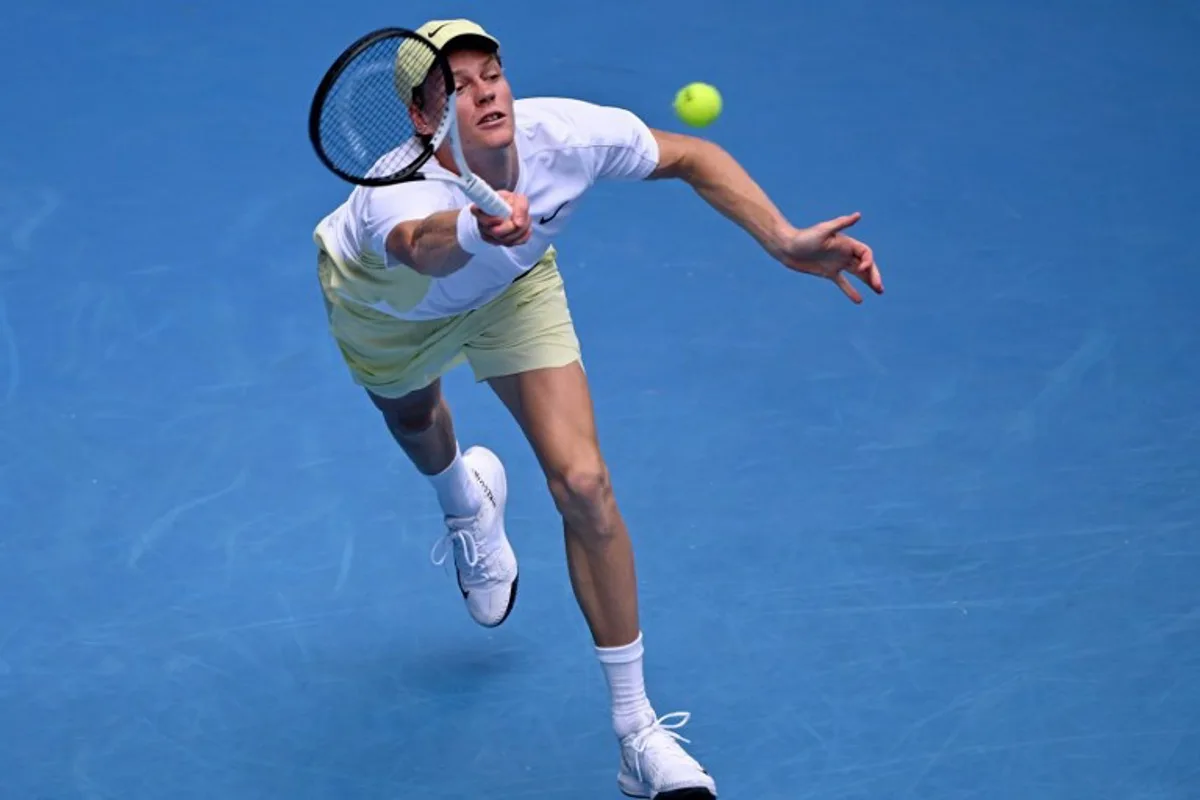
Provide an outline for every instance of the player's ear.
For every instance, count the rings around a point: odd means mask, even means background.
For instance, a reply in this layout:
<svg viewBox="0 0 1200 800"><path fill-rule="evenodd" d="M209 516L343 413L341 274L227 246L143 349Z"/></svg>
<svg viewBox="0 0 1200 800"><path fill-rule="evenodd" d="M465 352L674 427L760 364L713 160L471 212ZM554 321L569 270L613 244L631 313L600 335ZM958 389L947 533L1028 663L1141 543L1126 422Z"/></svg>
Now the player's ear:
<svg viewBox="0 0 1200 800"><path fill-rule="evenodd" d="M417 133L426 136L432 135L433 129L426 117L424 111L424 97L421 89L418 87L413 90L412 102L408 103L408 110L411 121Z"/></svg>

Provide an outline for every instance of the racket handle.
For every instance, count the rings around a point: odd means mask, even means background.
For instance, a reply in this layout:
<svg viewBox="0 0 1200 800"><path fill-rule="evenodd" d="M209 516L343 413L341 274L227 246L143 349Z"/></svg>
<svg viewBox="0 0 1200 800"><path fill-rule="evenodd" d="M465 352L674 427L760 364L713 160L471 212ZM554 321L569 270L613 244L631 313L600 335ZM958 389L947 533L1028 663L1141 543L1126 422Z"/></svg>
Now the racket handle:
<svg viewBox="0 0 1200 800"><path fill-rule="evenodd" d="M464 181L464 191L468 196L483 212L496 217L508 217L511 213L511 208L492 187L474 175L472 175Z"/></svg>

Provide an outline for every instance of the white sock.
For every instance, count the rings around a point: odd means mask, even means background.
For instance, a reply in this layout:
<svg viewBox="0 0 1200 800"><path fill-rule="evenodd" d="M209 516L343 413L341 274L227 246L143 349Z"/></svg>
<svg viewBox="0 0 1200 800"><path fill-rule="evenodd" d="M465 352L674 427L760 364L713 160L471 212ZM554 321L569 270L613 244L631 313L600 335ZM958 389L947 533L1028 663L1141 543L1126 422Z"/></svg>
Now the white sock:
<svg viewBox="0 0 1200 800"><path fill-rule="evenodd" d="M613 728L618 737L623 737L646 726L654 720L654 713L645 691L643 668L643 638L641 632L631 644L612 648L594 648L603 668L610 692Z"/></svg>
<svg viewBox="0 0 1200 800"><path fill-rule="evenodd" d="M427 476L434 488L440 505L444 513L450 516L463 517L475 516L482 504L482 495L462 456L457 444L454 458L449 466L438 474Z"/></svg>

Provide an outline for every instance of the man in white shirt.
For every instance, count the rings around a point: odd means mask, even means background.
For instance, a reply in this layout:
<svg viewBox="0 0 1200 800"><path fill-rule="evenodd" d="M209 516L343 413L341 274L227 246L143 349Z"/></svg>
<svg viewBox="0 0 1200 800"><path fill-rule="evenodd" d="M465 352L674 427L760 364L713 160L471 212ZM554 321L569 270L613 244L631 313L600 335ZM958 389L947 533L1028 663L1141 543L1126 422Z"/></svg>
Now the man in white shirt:
<svg viewBox="0 0 1200 800"><path fill-rule="evenodd" d="M447 178L455 169L447 144L420 170L424 179L395 186L354 189L348 200L317 226L318 268L332 331L355 381L366 389L395 439L436 492L448 529L433 551L436 564L453 551L461 594L473 619L485 626L500 625L512 610L518 587L518 562L505 530L506 477L497 455L479 446L461 453L439 377L464 360L512 412L535 452L563 521L570 578L611 693L612 726L620 744L619 788L629 796L665 799L716 798L715 782L680 745L671 716L658 718L645 692L633 551L598 444L589 390L552 242L574 216L576 202L596 180L681 179L788 268L831 280L854 302L862 302L847 273L882 294L882 280L869 248L841 232L858 221L857 213L803 229L793 228L740 166L715 143L651 129L629 111L564 98L514 99L502 69L497 39L469 20L435 20L418 29L448 55L456 78L459 128L466 156L476 174L499 191L513 210L508 218L487 217ZM420 115L422 87L400 85Z"/></svg>

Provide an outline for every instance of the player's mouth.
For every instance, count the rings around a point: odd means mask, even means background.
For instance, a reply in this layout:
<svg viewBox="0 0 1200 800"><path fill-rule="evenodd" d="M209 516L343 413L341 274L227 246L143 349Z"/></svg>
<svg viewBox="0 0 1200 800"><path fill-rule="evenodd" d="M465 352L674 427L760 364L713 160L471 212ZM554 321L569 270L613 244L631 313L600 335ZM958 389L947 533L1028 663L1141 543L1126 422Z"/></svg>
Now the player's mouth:
<svg viewBox="0 0 1200 800"><path fill-rule="evenodd" d="M503 124L506 115L501 112L495 111L482 116L476 124L481 128L491 128L498 127Z"/></svg>

